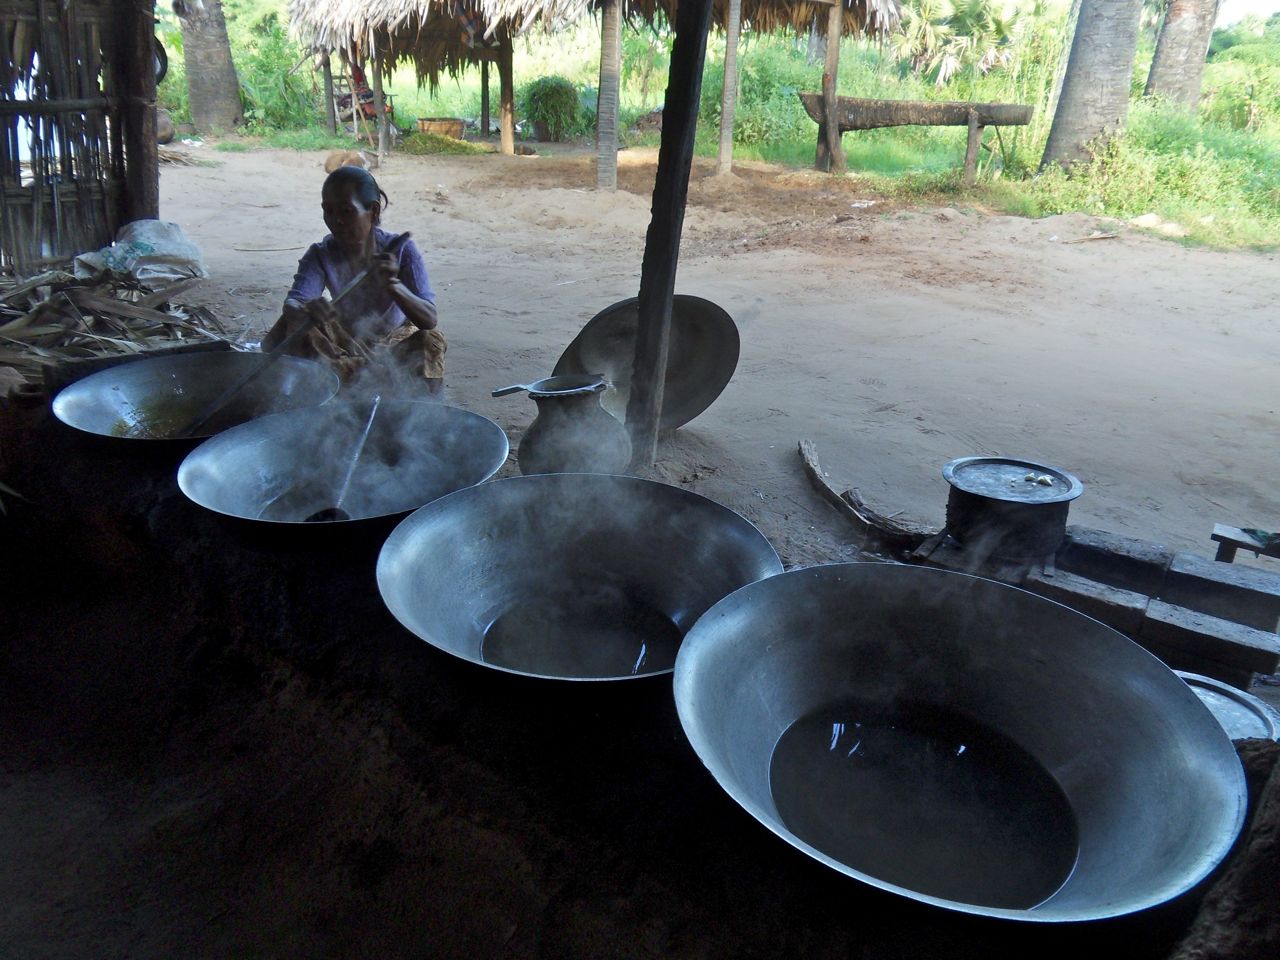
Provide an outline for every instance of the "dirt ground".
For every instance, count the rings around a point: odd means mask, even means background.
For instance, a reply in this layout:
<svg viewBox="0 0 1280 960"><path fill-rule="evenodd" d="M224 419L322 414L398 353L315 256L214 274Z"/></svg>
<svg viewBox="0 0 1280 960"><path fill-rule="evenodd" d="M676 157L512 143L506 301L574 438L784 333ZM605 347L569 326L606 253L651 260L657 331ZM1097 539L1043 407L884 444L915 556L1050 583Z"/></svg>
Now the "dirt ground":
<svg viewBox="0 0 1280 960"><path fill-rule="evenodd" d="M761 526L790 564L843 558L852 551L838 519L813 496L799 469L795 443L812 438L836 489L855 487L881 511L940 525L948 493L939 471L950 458L1002 454L1044 462L1074 472L1086 485L1070 520L1207 554L1214 521L1275 530L1280 524L1278 417L1280 413L1280 263L1276 255L1191 249L1133 228L1076 214L1035 220L950 209L909 209L868 196L855 181L749 164L725 180L699 162L691 188L676 289L723 305L740 328L743 349L735 377L716 403L662 446L659 473L736 508ZM391 230L411 230L425 255L450 343L447 383L450 402L493 417L508 430L514 447L535 411L527 397L489 398L491 388L548 375L563 348L595 312L636 293L657 154L631 149L621 154L620 191L597 193L590 156L392 158L377 175L392 200L383 222ZM164 168L161 210L202 246L211 274L199 294L252 340L274 319L301 251L325 232L320 217L321 154L200 152L219 166ZM1073 243L1099 230L1120 233L1116 238Z"/></svg>

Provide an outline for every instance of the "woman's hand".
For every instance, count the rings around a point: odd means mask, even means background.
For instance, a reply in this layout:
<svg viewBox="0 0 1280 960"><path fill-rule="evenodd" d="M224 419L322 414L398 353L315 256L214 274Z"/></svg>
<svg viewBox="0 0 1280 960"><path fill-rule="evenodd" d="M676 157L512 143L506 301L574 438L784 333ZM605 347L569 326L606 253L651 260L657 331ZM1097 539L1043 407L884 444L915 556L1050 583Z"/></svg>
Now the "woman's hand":
<svg viewBox="0 0 1280 960"><path fill-rule="evenodd" d="M396 286L402 286L399 276L399 267L398 256L388 252L376 255L373 259L373 266L378 283L394 297L396 293Z"/></svg>

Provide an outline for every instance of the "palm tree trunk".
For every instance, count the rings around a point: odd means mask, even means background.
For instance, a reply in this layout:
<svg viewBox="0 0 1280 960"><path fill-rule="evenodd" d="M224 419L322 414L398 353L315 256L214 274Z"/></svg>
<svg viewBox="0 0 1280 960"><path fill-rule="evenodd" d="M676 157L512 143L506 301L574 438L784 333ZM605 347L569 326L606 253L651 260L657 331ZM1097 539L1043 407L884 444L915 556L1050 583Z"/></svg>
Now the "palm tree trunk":
<svg viewBox="0 0 1280 960"><path fill-rule="evenodd" d="M182 4L180 16L190 108L193 123L201 132L230 131L243 121L239 86L227 34L221 0L204 0L203 4Z"/></svg>
<svg viewBox="0 0 1280 960"><path fill-rule="evenodd" d="M1053 163L1067 165L1089 157L1089 145L1123 129L1127 119L1130 84L1138 36L1142 0L1082 0L1063 86L1041 164L1042 169Z"/></svg>
<svg viewBox="0 0 1280 960"><path fill-rule="evenodd" d="M738 82L737 71L737 52L740 30L741 0L729 0L728 17L726 28L726 44L720 125L720 136L717 174L729 174L732 168L733 134Z"/></svg>
<svg viewBox="0 0 1280 960"><path fill-rule="evenodd" d="M596 121L597 145L597 188L616 191L617 179L618 123L621 52L620 40L622 0L606 0L601 9L601 49Z"/></svg>
<svg viewBox="0 0 1280 960"><path fill-rule="evenodd" d="M1193 112L1197 109L1208 47L1219 6L1218 0L1170 0L1158 37L1154 55L1143 96L1162 97Z"/></svg>

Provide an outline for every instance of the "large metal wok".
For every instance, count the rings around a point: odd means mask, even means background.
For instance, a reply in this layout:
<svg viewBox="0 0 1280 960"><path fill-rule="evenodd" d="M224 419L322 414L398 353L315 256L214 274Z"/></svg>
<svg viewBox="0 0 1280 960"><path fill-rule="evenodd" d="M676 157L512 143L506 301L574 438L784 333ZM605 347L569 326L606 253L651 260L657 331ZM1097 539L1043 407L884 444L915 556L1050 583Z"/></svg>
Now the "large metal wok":
<svg viewBox="0 0 1280 960"><path fill-rule="evenodd" d="M191 500L211 510L238 518L280 523L298 523L341 502L351 521L408 512L441 496L490 478L506 460L509 445L501 427L481 415L435 403L382 399L371 422L369 402L341 402L264 417L226 431L200 445L187 456L178 470L178 486Z"/></svg>
<svg viewBox="0 0 1280 960"><path fill-rule="evenodd" d="M132 439L176 440L183 429L232 384L263 361L259 353L227 352L195 353L145 359L104 369L68 386L57 395L52 405L54 414L66 424L91 434ZM333 397L339 389L339 377L321 363L288 356L279 358L227 402L191 438L207 437L259 416L297 408L318 405Z"/></svg>
<svg viewBox="0 0 1280 960"><path fill-rule="evenodd" d="M673 430L694 419L714 402L732 378L740 353L739 331L728 313L713 302L691 295L675 295L673 299L668 362L660 422L661 430ZM634 356L638 314L638 298L633 297L606 308L589 321L565 350L552 371L556 375L601 374L614 388L602 395L601 405L620 421L625 421Z"/></svg>
<svg viewBox="0 0 1280 960"><path fill-rule="evenodd" d="M939 906L975 914L1035 921L1080 921L1126 914L1159 904L1193 887L1225 856L1242 824L1246 798L1242 770L1229 739L1192 690L1158 660L1110 628L1065 607L992 581L937 570L869 563L830 565L791 572L741 589L711 608L685 637L675 669L674 690L681 721L696 752L726 791L770 830L824 864L876 887Z"/></svg>
<svg viewBox="0 0 1280 960"><path fill-rule="evenodd" d="M638 478L588 474L546 474L499 480L450 495L415 512L398 526L382 548L377 569L379 588L390 611L414 634L448 653L492 668L535 677L586 680L624 679L670 672L681 638L702 612L737 587L782 571L777 554L751 523L727 508L681 488Z"/></svg>

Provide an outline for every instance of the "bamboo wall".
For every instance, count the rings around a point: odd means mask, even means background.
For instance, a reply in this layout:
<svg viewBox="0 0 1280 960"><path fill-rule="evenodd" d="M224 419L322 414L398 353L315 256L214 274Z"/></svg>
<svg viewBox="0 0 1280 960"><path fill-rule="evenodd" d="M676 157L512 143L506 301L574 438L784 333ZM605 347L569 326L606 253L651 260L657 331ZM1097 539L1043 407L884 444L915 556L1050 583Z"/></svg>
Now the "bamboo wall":
<svg viewBox="0 0 1280 960"><path fill-rule="evenodd" d="M0 268L25 273L109 243L127 207L123 200L126 178L123 107L126 101L126 71L112 67L120 62L122 3L117 0L0 0ZM148 50L152 24L146 20ZM132 18L129 29L141 29Z"/></svg>

